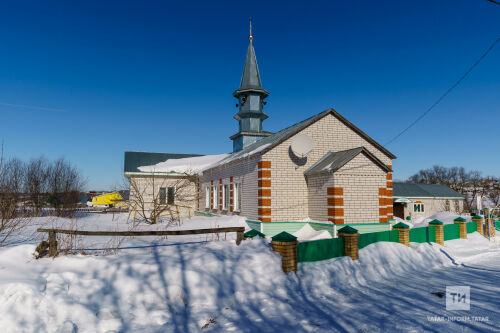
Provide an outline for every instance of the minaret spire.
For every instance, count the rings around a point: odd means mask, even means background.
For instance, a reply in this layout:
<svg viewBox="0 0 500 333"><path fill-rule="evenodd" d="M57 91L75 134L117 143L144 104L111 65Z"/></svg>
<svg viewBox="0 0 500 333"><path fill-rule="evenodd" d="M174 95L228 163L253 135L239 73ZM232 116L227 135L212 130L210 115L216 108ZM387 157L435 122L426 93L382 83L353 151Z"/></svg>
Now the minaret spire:
<svg viewBox="0 0 500 333"><path fill-rule="evenodd" d="M249 40L251 41L253 40L252 29L252 20L250 16L249 21Z"/></svg>
<svg viewBox="0 0 500 333"><path fill-rule="evenodd" d="M263 106L267 103L263 101L269 94L262 86L253 43L252 22L249 17L249 43L246 56L243 72L240 83L240 87L232 95L240 101L237 105L240 111L233 117L239 122L239 132L229 138L233 141L233 151L236 152L257 141L272 134L262 130L262 121L269 117L263 112Z"/></svg>

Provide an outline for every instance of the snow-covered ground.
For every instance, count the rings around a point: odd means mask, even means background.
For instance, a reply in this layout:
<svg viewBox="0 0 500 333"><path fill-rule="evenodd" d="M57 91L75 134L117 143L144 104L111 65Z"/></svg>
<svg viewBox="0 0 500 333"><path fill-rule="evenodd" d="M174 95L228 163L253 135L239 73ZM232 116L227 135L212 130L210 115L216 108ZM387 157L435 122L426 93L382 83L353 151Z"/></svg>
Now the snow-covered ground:
<svg viewBox="0 0 500 333"><path fill-rule="evenodd" d="M28 237L19 240L22 244L0 248L0 332L189 332L210 331L263 332L330 332L335 331L358 332L421 332L484 331L497 332L500 325L500 243L490 242L476 232L467 239L447 241L445 245L412 243L410 248L396 243L379 242L362 248L358 262L345 257L319 262L299 264L299 273L286 275L281 271L279 256L271 251L266 240L257 239L245 241L238 247L233 240L212 242L189 240L183 243L172 239L156 241L156 245L124 249L113 255L75 255L35 260L32 255L37 241ZM444 292L446 286L464 285L471 287L471 311L446 311L445 297L441 298L432 293ZM242 221L231 218L194 218L190 227L180 226L185 229L211 223L222 226L238 224ZM103 231L106 226L113 229L113 225L94 218L81 226L97 223Z"/></svg>
<svg viewBox="0 0 500 333"><path fill-rule="evenodd" d="M424 227L428 226L428 223L435 219L439 220L445 224L453 224L456 218L461 217L467 220L467 222L471 222L471 216L465 215L459 215L454 213L448 212L439 212L427 218L423 217L418 217L413 220L409 221L396 217L395 218L397 222L402 222L406 224L411 228Z"/></svg>

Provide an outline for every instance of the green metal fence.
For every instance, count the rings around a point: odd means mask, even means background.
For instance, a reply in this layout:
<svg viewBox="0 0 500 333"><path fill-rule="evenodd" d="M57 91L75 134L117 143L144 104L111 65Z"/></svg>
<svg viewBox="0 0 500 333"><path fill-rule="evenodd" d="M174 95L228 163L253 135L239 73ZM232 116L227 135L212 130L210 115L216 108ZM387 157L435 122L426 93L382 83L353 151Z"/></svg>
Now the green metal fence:
<svg viewBox="0 0 500 333"><path fill-rule="evenodd" d="M305 262L325 260L346 255L345 254L344 249L344 242L343 238L335 238L331 239L326 239L307 242L300 242L297 249L298 255L298 262Z"/></svg>
<svg viewBox="0 0 500 333"><path fill-rule="evenodd" d="M373 243L382 241L391 242L399 242L399 232L396 230L392 230L390 231L386 231L371 233L364 234L360 234L358 237L358 248L361 249Z"/></svg>
<svg viewBox="0 0 500 333"><path fill-rule="evenodd" d="M471 233L477 231L477 226L476 222L470 222L466 223L466 229L467 233Z"/></svg>
<svg viewBox="0 0 500 333"><path fill-rule="evenodd" d="M460 233L459 226L458 224L448 224L443 226L443 235L444 241L461 238L460 237Z"/></svg>
<svg viewBox="0 0 500 333"><path fill-rule="evenodd" d="M410 238L410 242L423 243L427 242L428 240L428 236L427 227L421 227L419 228L414 228L410 229L409 234Z"/></svg>

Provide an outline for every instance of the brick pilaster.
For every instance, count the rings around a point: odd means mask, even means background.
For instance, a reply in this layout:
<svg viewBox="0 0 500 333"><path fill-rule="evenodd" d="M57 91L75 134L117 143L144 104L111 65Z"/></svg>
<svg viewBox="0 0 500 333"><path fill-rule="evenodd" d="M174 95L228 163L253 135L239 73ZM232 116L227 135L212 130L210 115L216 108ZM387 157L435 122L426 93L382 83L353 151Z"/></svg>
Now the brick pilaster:
<svg viewBox="0 0 500 333"><path fill-rule="evenodd" d="M344 224L344 196L342 187L328 187L327 190L327 212L328 220L336 224Z"/></svg>
<svg viewBox="0 0 500 333"><path fill-rule="evenodd" d="M265 222L271 222L271 161L259 161L258 164L258 217L260 221Z"/></svg>
<svg viewBox="0 0 500 333"><path fill-rule="evenodd" d="M387 211L387 189L385 188L379 188L379 222L382 223L386 223L388 222Z"/></svg>
<svg viewBox="0 0 500 333"><path fill-rule="evenodd" d="M386 174L386 187L387 185L386 194L386 215L387 219L393 219L393 189L392 172L390 172Z"/></svg>

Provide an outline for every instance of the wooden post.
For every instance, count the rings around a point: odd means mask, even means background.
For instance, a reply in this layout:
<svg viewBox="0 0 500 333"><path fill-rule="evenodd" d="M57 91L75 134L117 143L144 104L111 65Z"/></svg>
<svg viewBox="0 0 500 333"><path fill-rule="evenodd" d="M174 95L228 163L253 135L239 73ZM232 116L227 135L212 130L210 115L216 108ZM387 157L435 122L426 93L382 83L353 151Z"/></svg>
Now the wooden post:
<svg viewBox="0 0 500 333"><path fill-rule="evenodd" d="M490 218L487 216L485 216L485 223L484 234L485 232L484 236L487 237L491 237L491 235Z"/></svg>
<svg viewBox="0 0 500 333"><path fill-rule="evenodd" d="M441 245L444 246L444 237L443 226L443 222L440 221L436 219L430 222L429 223L429 227L435 227L436 243Z"/></svg>
<svg viewBox="0 0 500 333"><path fill-rule="evenodd" d="M344 238L344 245L345 255L351 257L352 260L356 260L359 259L358 238L359 234L357 230L349 226L345 226L338 231L338 236Z"/></svg>
<svg viewBox="0 0 500 333"><path fill-rule="evenodd" d="M410 230L409 226L401 222L396 224L392 227L394 231L395 230L398 230L399 242L399 243L403 244L407 246L410 246L409 237L409 230Z"/></svg>
<svg viewBox="0 0 500 333"><path fill-rule="evenodd" d="M454 220L454 224L458 224L459 225L460 237L462 239L467 239L466 220L463 218L459 217Z"/></svg>
<svg viewBox="0 0 500 333"><path fill-rule="evenodd" d="M273 251L277 252L281 255L282 259L282 267L283 271L287 274L292 271L297 272L298 261L297 260L297 248L298 242L296 237L286 232L281 232L281 233L272 237L272 243Z"/></svg>
<svg viewBox="0 0 500 333"><path fill-rule="evenodd" d="M51 257L55 257L57 254L57 247L56 232L52 231L50 231L49 234L49 251L48 255Z"/></svg>
<svg viewBox="0 0 500 333"><path fill-rule="evenodd" d="M237 234L236 245L240 245L241 242L244 238L244 232L243 230L241 231L237 231Z"/></svg>
<svg viewBox="0 0 500 333"><path fill-rule="evenodd" d="M476 223L477 231L478 232L482 235L484 236L483 225L482 221L482 217L477 215L472 217L472 221Z"/></svg>

